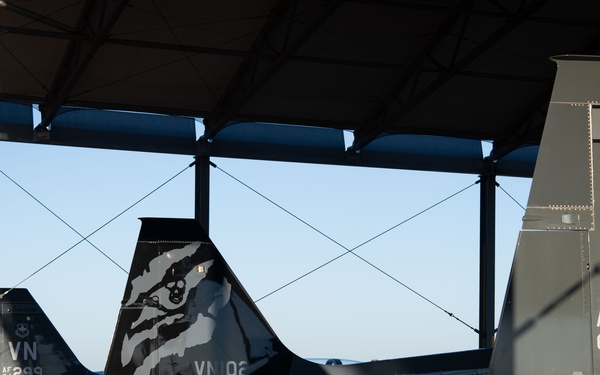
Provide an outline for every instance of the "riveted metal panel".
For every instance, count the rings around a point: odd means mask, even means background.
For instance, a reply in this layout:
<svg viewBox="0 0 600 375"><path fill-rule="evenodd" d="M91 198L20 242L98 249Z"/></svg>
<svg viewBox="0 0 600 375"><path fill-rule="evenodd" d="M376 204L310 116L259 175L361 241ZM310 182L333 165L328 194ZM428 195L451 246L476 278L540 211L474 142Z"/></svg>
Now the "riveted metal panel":
<svg viewBox="0 0 600 375"><path fill-rule="evenodd" d="M600 233L597 231L589 231L589 256L586 263L589 281L590 294L589 295L591 309L590 313L591 317L591 325L590 329L592 335L590 344L593 355L594 374L600 374ZM594 176L594 187L598 187L600 182L600 160L594 160L593 164ZM594 155L599 155L600 151L600 144L594 143L593 148ZM597 115L593 117L599 119Z"/></svg>
<svg viewBox="0 0 600 375"><path fill-rule="evenodd" d="M587 272L587 232L567 231L523 231L520 237L500 324L497 341L490 370L492 374L590 374L591 369L589 300L587 296L589 292Z"/></svg>
<svg viewBox="0 0 600 375"><path fill-rule="evenodd" d="M551 99L552 102L585 103L596 103L600 102L600 90L597 89L600 85L600 74L598 67L600 60L600 56L587 56L566 55L552 58L557 62L560 74L556 76Z"/></svg>
<svg viewBox="0 0 600 375"><path fill-rule="evenodd" d="M591 133L590 106L558 103L552 103L549 110L542 142L543 147L540 148L523 226L524 229L562 229L585 230L593 228L594 222L592 213L593 199L591 160Z"/></svg>

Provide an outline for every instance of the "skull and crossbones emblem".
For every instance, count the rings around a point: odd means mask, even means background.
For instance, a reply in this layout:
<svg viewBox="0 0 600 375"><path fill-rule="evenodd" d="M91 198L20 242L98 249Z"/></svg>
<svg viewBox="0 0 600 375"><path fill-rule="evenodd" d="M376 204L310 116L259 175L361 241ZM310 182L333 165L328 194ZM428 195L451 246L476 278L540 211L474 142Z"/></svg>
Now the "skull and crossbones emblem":
<svg viewBox="0 0 600 375"><path fill-rule="evenodd" d="M181 303L183 300L186 288L186 282L184 278L180 278L175 280L169 281L165 286L169 292L169 299L172 303L177 304Z"/></svg>

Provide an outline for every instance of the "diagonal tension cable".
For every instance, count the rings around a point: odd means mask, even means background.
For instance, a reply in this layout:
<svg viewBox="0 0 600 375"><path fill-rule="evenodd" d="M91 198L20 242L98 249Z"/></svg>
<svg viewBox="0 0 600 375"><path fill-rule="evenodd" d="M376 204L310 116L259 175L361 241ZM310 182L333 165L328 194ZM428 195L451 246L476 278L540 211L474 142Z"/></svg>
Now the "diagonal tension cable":
<svg viewBox="0 0 600 375"><path fill-rule="evenodd" d="M259 298L254 302L258 302L296 282L331 263L348 254L352 254L353 255L395 282L427 302L472 330L476 333L480 331L470 325L452 313L406 284L369 261L355 252L355 250L378 238L400 226L421 215L448 200L477 184L476 182L468 186L417 213L410 217L356 246L351 249L339 244L346 252L335 257L323 264L311 270L271 292Z"/></svg>
<svg viewBox="0 0 600 375"><path fill-rule="evenodd" d="M258 302L285 288L348 254L352 254L381 273L419 297L472 330L478 334L479 331L458 317L396 278L354 252L355 250L376 239L402 225L454 197L479 183L479 180L430 206L371 238L358 245L351 249L346 247L334 239L307 222L264 195L258 191L242 181L216 165L216 164L210 161L210 165L217 169L234 180L269 202L340 247L346 251L278 288L254 301Z"/></svg>
<svg viewBox="0 0 600 375"><path fill-rule="evenodd" d="M87 242L89 244L120 269L127 274L129 273L107 254L101 250L95 245L88 240L93 235L137 205L188 169L195 165L195 161L186 167L142 197L92 232L85 236L84 236L33 195L21 185L0 169L0 174L4 175L9 180L64 224L82 238L82 239L58 255L36 270L28 276L0 295L0 299L5 295L22 284L41 271L70 251L83 242Z"/></svg>
<svg viewBox="0 0 600 375"><path fill-rule="evenodd" d="M524 210L526 210L526 208L522 205L510 194L503 188L500 184L496 183L496 186L499 188L512 200L520 207Z"/></svg>

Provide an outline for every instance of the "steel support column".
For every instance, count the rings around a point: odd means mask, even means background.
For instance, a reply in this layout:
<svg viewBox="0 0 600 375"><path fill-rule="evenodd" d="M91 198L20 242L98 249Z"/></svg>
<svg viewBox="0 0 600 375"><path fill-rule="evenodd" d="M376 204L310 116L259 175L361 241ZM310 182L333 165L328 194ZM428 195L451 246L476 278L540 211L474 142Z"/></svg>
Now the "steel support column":
<svg viewBox="0 0 600 375"><path fill-rule="evenodd" d="M195 219L199 221L199 222L208 235L209 231L209 215L210 185L210 173L209 169L210 165L210 160L209 156L198 155L200 156L196 156L195 171Z"/></svg>
<svg viewBox="0 0 600 375"><path fill-rule="evenodd" d="M480 301L479 324L479 348L491 348L493 345L493 339L495 328L495 317L494 315L495 307L495 203L496 175L492 173L481 176L480 183L481 194L480 195Z"/></svg>

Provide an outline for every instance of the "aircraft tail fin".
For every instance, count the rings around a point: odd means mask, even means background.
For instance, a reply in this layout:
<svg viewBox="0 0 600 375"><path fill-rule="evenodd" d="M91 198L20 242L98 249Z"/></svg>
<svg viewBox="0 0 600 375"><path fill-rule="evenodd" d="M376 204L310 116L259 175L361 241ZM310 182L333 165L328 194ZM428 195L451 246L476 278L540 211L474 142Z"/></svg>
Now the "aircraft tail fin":
<svg viewBox="0 0 600 375"><path fill-rule="evenodd" d="M25 289L0 289L0 342L0 374L5 375L78 375L93 374L79 362L69 347L29 292Z"/></svg>
<svg viewBox="0 0 600 375"><path fill-rule="evenodd" d="M595 228L595 199L600 173L600 163L593 155L600 155L600 127L593 122L595 109L600 102L600 57L563 56L555 58L558 69L533 179L530 195L516 251L491 363L490 374L600 374L600 238Z"/></svg>
<svg viewBox="0 0 600 375"><path fill-rule="evenodd" d="M490 351L473 351L432 356L378 361L342 366L316 364L298 357L282 344L216 248L196 220L188 219L166 219L142 218L142 226L105 371L105 375L146 375L151 374L224 375L277 374L309 375L428 374L474 374L488 367Z"/></svg>
<svg viewBox="0 0 600 375"><path fill-rule="evenodd" d="M203 375L248 374L268 364L282 366L292 360L292 353L283 347L221 255L197 222L192 219L166 219L144 218L142 225L113 340L105 370L105 374L188 374Z"/></svg>

